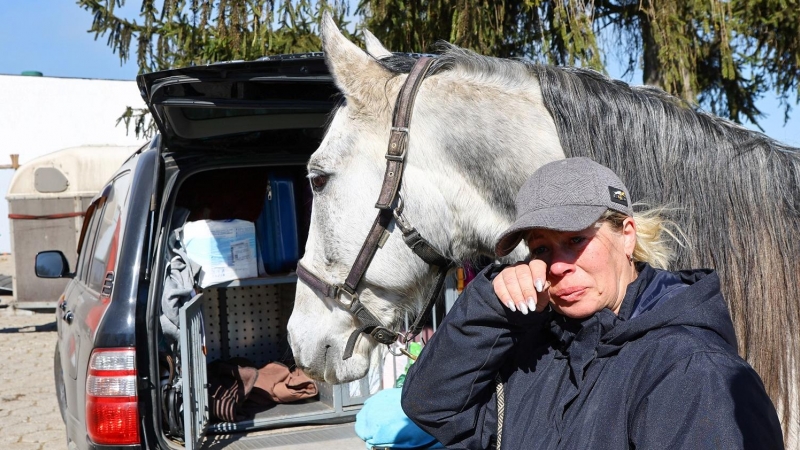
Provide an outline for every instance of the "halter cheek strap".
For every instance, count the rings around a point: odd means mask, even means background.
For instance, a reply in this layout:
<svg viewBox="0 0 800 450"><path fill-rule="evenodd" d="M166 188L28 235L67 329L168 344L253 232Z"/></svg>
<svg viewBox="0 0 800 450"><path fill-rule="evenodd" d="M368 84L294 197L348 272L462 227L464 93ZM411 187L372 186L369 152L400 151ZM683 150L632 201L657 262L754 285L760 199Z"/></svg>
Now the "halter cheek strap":
<svg viewBox="0 0 800 450"><path fill-rule="evenodd" d="M340 284L330 284L298 263L297 277L321 295L339 301L361 324L350 336L344 349L343 360L351 358L358 335L367 333L380 343L389 345L401 338L400 333L387 328L364 307L359 298L357 289L377 251L389 236L388 226L394 218L403 234L404 241L414 253L428 264L438 268L436 280L432 290L428 293L423 309L402 339L407 342L422 331L422 322L441 293L446 275L453 263L432 246L402 215L403 205L399 193L408 145L410 119L416 95L433 62L431 57L421 57L414 65L399 93L394 111L390 137L386 156L387 164L382 187L375 207L379 210L371 228L344 282ZM346 301L342 301L342 297L347 297Z"/></svg>

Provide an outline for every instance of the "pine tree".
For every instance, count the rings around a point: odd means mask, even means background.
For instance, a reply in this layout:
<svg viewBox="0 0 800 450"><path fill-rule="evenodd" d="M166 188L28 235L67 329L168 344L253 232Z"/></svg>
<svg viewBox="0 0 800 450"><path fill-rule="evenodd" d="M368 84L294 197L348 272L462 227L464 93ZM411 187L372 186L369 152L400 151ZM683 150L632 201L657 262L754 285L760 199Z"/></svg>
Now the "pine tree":
<svg viewBox="0 0 800 450"><path fill-rule="evenodd" d="M140 73L225 61L248 60L275 54L319 51L321 47L317 26L324 10L329 10L340 24L346 25L347 3L340 0L212 0L141 0L139 18L122 17L116 13L125 5L125 0L78 0L78 5L93 14L94 18L90 32L95 32L95 39L106 36L108 45L123 63L132 58L136 59ZM155 131L147 110L128 107L120 119L129 128L133 122L136 134L148 137Z"/></svg>
<svg viewBox="0 0 800 450"><path fill-rule="evenodd" d="M611 56L621 58L629 74L640 68L643 83L658 86L692 104L698 104L714 113L738 122L746 118L755 124L761 115L754 103L766 92L773 91L781 98L787 118L793 103L800 101L800 0L418 0L361 0L356 11L365 18L362 26L372 31L391 51L431 52L437 40L445 40L482 54L503 57L521 57L548 64L585 66L603 71Z"/></svg>
<svg viewBox="0 0 800 450"><path fill-rule="evenodd" d="M437 41L443 40L495 57L521 57L548 64L585 66L603 71L611 57L621 59L629 74L641 69L643 83L657 86L684 99L737 122L747 119L756 124L761 114L754 103L770 90L781 98L786 118L800 98L800 0L548 0L360 0L355 12L360 21L357 27L370 29L391 51L432 52ZM95 15L91 30L97 37L107 37L108 45L124 62L135 56L141 73L226 60L249 60L270 54L315 51L321 48L316 28L323 10L331 10L341 28L346 30L349 1L341 0L143 0L137 20L114 14L126 0L78 0L78 5ZM145 126L145 112L129 108L120 120L134 123L137 134L154 130Z"/></svg>

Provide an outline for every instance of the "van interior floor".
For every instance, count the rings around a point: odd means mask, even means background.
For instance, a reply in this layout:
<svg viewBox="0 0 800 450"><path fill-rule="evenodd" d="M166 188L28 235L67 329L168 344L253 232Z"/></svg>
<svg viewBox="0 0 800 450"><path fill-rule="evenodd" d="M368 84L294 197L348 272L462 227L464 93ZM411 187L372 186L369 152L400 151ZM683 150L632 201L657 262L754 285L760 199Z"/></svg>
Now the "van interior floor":
<svg viewBox="0 0 800 450"><path fill-rule="evenodd" d="M353 421L343 424L303 426L284 428L273 430L225 435L223 434L210 435L205 438L200 449L207 450L217 449L236 450L270 449L281 450L316 450L320 449L333 450L349 450L362 448L365 444L355 433Z"/></svg>

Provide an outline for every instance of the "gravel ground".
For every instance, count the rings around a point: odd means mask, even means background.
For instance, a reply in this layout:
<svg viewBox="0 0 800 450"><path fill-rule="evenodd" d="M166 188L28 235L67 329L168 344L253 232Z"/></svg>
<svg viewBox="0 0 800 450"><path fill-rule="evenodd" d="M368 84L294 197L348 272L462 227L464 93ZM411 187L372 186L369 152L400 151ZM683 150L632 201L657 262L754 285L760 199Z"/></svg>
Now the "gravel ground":
<svg viewBox="0 0 800 450"><path fill-rule="evenodd" d="M34 313L7 307L8 299L4 298L0 302L0 384L0 448L12 450L66 449L65 428L59 412L54 386L53 371L53 356L56 339L56 327L54 313Z"/></svg>

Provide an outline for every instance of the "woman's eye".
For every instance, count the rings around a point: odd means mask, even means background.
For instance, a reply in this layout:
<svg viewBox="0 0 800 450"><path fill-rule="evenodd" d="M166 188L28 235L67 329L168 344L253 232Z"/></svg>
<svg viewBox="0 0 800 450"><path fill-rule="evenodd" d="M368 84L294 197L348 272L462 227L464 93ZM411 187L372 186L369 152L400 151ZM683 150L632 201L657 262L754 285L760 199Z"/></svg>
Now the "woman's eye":
<svg viewBox="0 0 800 450"><path fill-rule="evenodd" d="M537 247L531 248L531 254L535 256L538 256L543 254L547 251L547 247L543 246L541 246Z"/></svg>
<svg viewBox="0 0 800 450"><path fill-rule="evenodd" d="M312 188L313 192L320 192L326 185L329 179L329 175L318 173L309 173L309 178Z"/></svg>
<svg viewBox="0 0 800 450"><path fill-rule="evenodd" d="M571 238L570 239L570 243L573 244L579 244L585 241L587 239L584 237L580 236L576 236Z"/></svg>

